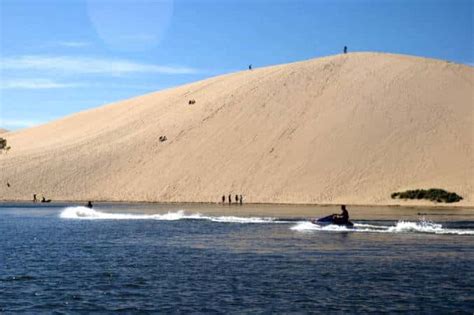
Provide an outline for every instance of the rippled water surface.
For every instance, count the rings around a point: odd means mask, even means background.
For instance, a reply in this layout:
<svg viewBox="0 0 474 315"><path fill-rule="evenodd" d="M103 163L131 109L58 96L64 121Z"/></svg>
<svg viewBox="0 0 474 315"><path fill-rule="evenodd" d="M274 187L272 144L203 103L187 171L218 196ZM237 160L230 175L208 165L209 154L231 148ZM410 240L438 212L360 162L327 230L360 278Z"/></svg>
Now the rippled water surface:
<svg viewBox="0 0 474 315"><path fill-rule="evenodd" d="M354 230L333 226L320 227L305 221L300 217L268 215L274 213L284 213L288 210L275 211L269 206L261 211L264 215L251 215L255 210L226 211L210 206L125 205L99 204L93 210L77 206L53 204L47 206L19 204L0 204L0 312L50 313L54 311L66 313L127 311L218 313L320 313L335 312L364 313L368 312L457 313L473 314L474 307L474 210L428 210L419 216L419 210L409 209L355 211L350 213L355 225ZM321 214L330 210L320 209Z"/></svg>

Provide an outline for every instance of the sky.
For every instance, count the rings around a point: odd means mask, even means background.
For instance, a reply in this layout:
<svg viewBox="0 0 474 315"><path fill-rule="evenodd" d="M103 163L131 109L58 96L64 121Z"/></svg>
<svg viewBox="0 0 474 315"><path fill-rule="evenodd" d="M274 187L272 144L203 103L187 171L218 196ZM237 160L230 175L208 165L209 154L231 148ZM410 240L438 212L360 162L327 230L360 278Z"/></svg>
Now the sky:
<svg viewBox="0 0 474 315"><path fill-rule="evenodd" d="M441 59L474 66L473 31L474 0L176 0L0 0L0 128L16 130L41 124L80 111L136 96L223 74L247 69L249 64L258 67L297 61L341 53L344 46L348 46L349 51L371 51L406 54Z"/></svg>

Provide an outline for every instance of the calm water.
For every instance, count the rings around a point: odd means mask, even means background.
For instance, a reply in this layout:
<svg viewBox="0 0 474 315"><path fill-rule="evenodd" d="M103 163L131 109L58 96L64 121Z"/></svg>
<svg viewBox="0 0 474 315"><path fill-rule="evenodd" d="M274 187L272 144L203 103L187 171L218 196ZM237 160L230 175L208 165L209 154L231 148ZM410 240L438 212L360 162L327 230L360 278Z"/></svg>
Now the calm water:
<svg viewBox="0 0 474 315"><path fill-rule="evenodd" d="M403 209L404 217L378 215L355 218L356 227L352 230L334 227L321 228L296 218L275 218L197 214L201 209L183 206L184 212L175 207L147 205L140 208L124 205L99 205L92 210L64 205L43 206L0 204L0 312L58 313L95 312L134 312L255 313L319 313L336 312L365 313L369 312L460 313L472 314L474 310L474 215L468 211L431 211L423 222L414 210Z"/></svg>

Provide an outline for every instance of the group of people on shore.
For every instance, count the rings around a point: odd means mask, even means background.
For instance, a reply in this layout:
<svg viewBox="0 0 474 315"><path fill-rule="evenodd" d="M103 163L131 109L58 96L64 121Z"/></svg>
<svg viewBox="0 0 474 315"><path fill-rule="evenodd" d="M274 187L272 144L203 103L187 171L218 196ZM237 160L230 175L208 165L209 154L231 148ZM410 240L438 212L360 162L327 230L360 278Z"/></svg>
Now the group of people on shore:
<svg viewBox="0 0 474 315"><path fill-rule="evenodd" d="M232 196L233 195L229 194L226 200L226 196L224 195L222 195L222 203L225 204L227 199L228 204L231 205L232 203ZM236 193L234 201L235 199L235 202L233 203L242 205L243 203L243 196L241 195L237 195Z"/></svg>
<svg viewBox="0 0 474 315"><path fill-rule="evenodd" d="M43 203L47 203L51 202L51 199L46 199L43 194L41 201L39 201ZM34 203L38 202L37 194L33 194L33 201Z"/></svg>
<svg viewBox="0 0 474 315"><path fill-rule="evenodd" d="M42 203L49 203L53 200L49 199L46 199L43 194L41 201L40 199L40 202L38 198L37 199L37 194L33 194L33 203L41 202ZM93 205L91 201L88 201L85 207L92 208L93 208Z"/></svg>

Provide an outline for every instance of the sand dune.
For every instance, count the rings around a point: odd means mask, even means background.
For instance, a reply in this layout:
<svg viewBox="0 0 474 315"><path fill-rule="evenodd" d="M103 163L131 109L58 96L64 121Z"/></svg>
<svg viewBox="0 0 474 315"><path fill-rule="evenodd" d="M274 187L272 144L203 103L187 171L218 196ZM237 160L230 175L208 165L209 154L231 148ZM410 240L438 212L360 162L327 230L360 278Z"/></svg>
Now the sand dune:
<svg viewBox="0 0 474 315"><path fill-rule="evenodd" d="M474 102L474 68L443 61L399 55L372 53L351 53L230 74L131 99L73 115L45 125L7 134L12 149L9 153L0 155L0 200L29 200L34 192L58 200L112 200L116 201L217 202L223 194L244 194L246 202L291 203L407 204L390 198L391 192L415 188L441 188L456 192L465 198L459 205L474 206ZM158 141L162 135L167 137L168 141ZM192 105L187 104L190 99L197 101Z"/></svg>
<svg viewBox="0 0 474 315"><path fill-rule="evenodd" d="M8 132L8 130L1 128L0 129L0 134L3 134Z"/></svg>

